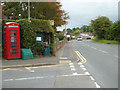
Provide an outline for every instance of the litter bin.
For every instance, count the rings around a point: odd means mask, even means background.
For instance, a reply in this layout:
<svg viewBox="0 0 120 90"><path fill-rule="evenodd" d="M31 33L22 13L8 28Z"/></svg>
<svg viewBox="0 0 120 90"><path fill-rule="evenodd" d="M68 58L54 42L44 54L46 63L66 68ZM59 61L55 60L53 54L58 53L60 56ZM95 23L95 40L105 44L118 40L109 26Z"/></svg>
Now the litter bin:
<svg viewBox="0 0 120 90"><path fill-rule="evenodd" d="M31 50L29 49L23 48L25 49L21 49L21 58L24 60L29 59L33 59L33 54Z"/></svg>
<svg viewBox="0 0 120 90"><path fill-rule="evenodd" d="M44 45L45 51L43 53L44 56L50 56L50 46L48 45Z"/></svg>

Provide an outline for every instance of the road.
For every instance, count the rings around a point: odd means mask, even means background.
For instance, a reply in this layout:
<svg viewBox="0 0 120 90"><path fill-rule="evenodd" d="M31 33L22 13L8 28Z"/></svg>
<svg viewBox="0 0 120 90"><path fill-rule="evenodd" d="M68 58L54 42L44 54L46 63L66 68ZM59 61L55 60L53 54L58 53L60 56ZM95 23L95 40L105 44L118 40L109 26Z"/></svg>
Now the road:
<svg viewBox="0 0 120 90"><path fill-rule="evenodd" d="M3 88L117 88L118 86L118 49L117 45L113 45L101 44L90 41L92 40L87 40L79 41L73 40L75 41L71 41L65 45L62 53L59 58L60 59L60 63L57 65L42 66L34 67L17 68L13 68L3 69L2 72L3 77L2 80Z"/></svg>
<svg viewBox="0 0 120 90"><path fill-rule="evenodd" d="M87 60L85 64L84 64L85 66L93 76L97 82L98 82L101 87L108 88L114 88L118 87L118 45L111 45L105 44L101 44L94 42L93 42L90 40L86 40L81 42L75 41L73 42L72 45L74 49L75 50L77 51L78 50L85 58Z"/></svg>

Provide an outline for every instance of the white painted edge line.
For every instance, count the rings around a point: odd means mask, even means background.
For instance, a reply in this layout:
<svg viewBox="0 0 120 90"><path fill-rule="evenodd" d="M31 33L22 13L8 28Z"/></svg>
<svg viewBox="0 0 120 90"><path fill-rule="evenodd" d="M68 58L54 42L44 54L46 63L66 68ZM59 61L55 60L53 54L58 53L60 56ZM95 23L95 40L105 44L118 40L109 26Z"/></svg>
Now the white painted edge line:
<svg viewBox="0 0 120 90"><path fill-rule="evenodd" d="M93 80L94 82L94 79L91 75L90 77L92 81Z"/></svg>
<svg viewBox="0 0 120 90"><path fill-rule="evenodd" d="M76 72L74 73L72 74L74 75L78 75L78 73Z"/></svg>
<svg viewBox="0 0 120 90"><path fill-rule="evenodd" d="M94 82L94 84L95 84L97 88L102 88L96 83L98 82Z"/></svg>
<svg viewBox="0 0 120 90"><path fill-rule="evenodd" d="M49 78L53 78L55 76L45 76L43 77L32 77L24 78L12 79L7 79L2 81L8 81L21 80L25 80L38 79ZM87 73L83 74L74 73L69 75L64 75L56 76L57 77L61 77L74 76L88 76L88 74Z"/></svg>

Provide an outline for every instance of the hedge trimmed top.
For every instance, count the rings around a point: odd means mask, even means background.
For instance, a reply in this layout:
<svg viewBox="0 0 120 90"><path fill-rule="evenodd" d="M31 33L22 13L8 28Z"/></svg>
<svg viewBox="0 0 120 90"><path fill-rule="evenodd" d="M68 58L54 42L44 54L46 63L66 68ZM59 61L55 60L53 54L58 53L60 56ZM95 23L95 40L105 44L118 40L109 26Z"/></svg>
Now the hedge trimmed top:
<svg viewBox="0 0 120 90"><path fill-rule="evenodd" d="M3 24L7 23L8 22L16 22L23 26L25 25L25 27L28 23L32 28L35 28L33 29L37 32L43 32L50 33L54 33L54 31L52 27L47 20L35 19L31 19L31 22L28 22L28 19L21 19L19 20L3 20Z"/></svg>

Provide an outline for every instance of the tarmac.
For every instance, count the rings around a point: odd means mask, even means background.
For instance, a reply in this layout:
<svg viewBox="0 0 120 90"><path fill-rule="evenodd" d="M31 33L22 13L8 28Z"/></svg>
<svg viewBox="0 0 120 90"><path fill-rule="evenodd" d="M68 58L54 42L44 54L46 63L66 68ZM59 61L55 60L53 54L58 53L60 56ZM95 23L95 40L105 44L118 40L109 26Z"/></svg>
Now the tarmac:
<svg viewBox="0 0 120 90"><path fill-rule="evenodd" d="M26 60L18 59L14 60L16 59L12 60L10 60L4 59L0 60L1 63L2 61L2 65L0 67L1 69L8 68L17 68L22 67L37 66L52 65L60 64L59 63L59 59L62 54L63 50L64 50L64 46L58 50L55 54L55 56L49 56L43 57L45 56L38 58L39 57L35 58Z"/></svg>

